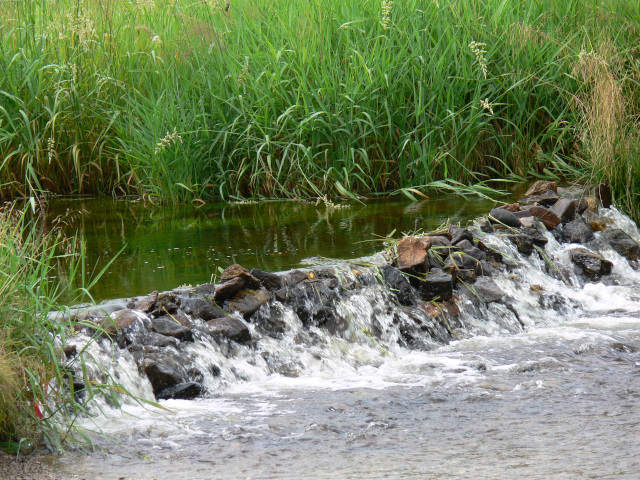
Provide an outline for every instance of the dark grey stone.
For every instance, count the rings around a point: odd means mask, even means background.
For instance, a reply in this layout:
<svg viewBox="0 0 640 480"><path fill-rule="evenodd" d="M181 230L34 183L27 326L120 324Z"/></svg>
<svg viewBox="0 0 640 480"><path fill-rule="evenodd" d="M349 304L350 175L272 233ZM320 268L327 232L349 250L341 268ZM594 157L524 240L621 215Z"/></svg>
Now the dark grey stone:
<svg viewBox="0 0 640 480"><path fill-rule="evenodd" d="M453 287L453 280L452 276L439 269L434 269L428 273L420 283L419 292L421 298L427 301L436 300L448 300L452 297Z"/></svg>
<svg viewBox="0 0 640 480"><path fill-rule="evenodd" d="M489 214L489 220L493 223L498 223L514 228L520 228L521 226L520 220L511 212L507 210L498 208L492 210Z"/></svg>
<svg viewBox="0 0 640 480"><path fill-rule="evenodd" d="M252 315L259 310L262 305L266 303L272 298L272 294L267 289L262 288L258 290L246 290L242 291L237 294L225 304L226 310L231 313L238 312L243 318L247 319Z"/></svg>
<svg viewBox="0 0 640 480"><path fill-rule="evenodd" d="M410 306L415 305L416 301L408 279L397 269L389 265L385 265L381 269L386 283L401 305Z"/></svg>
<svg viewBox="0 0 640 480"><path fill-rule="evenodd" d="M584 244L592 240L594 236L592 229L581 217L579 217L565 224L563 230L562 228L561 237L562 241L572 243Z"/></svg>
<svg viewBox="0 0 640 480"><path fill-rule="evenodd" d="M571 260L581 269L585 276L593 280L598 280L601 276L610 274L613 266L612 262L605 259L601 256L594 253L585 248L577 248L571 251Z"/></svg>
<svg viewBox="0 0 640 480"><path fill-rule="evenodd" d="M182 341L193 341L193 335L190 328L184 326L174 319L168 316L155 318L152 322L151 330L159 334L175 338Z"/></svg>
<svg viewBox="0 0 640 480"><path fill-rule="evenodd" d="M253 268L250 273L259 280L263 287L272 292L282 288L282 278L278 275L260 270L261 269Z"/></svg>
<svg viewBox="0 0 640 480"><path fill-rule="evenodd" d="M184 382L167 387L163 389L156 394L156 399L191 399L200 396L204 390L201 384L194 382Z"/></svg>
<svg viewBox="0 0 640 480"><path fill-rule="evenodd" d="M571 219L572 219L575 214L576 210L576 204L575 200L564 198L560 198L553 206L551 210L559 217L562 223L565 223Z"/></svg>
<svg viewBox="0 0 640 480"><path fill-rule="evenodd" d="M640 245L624 231L620 229L614 229L603 232L602 238L618 253L631 261L636 260L640 257Z"/></svg>
<svg viewBox="0 0 640 480"><path fill-rule="evenodd" d="M251 336L247 325L239 319L232 317L226 317L224 318L214 319L206 322L208 327L209 332L229 339L241 343L245 343L251 341Z"/></svg>

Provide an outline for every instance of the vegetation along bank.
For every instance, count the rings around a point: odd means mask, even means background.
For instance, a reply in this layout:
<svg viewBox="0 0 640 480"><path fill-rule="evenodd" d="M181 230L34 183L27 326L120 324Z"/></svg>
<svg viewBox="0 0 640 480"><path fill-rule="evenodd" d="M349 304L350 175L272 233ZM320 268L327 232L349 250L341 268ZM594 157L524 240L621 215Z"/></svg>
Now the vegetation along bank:
<svg viewBox="0 0 640 480"><path fill-rule="evenodd" d="M491 181L537 176L610 182L617 202L633 214L640 190L640 162L638 132L640 61L640 6L625 0L570 1L534 0L530 2L426 0L391 1L281 0L260 3L252 0L185 2L177 0L95 1L93 0L16 1L0 5L0 193L4 199L44 192L63 194L138 194L162 203L242 198L344 197L401 191L413 198L432 188L497 187Z"/></svg>

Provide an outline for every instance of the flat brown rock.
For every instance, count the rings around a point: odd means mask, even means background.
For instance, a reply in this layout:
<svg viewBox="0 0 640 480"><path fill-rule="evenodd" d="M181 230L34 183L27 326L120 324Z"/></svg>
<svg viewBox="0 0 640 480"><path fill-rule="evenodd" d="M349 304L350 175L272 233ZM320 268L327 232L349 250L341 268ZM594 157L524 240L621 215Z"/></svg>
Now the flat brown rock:
<svg viewBox="0 0 640 480"><path fill-rule="evenodd" d="M513 213L521 210L520 205L519 203L513 203L511 204L506 204L501 207L499 207L503 209Z"/></svg>
<svg viewBox="0 0 640 480"><path fill-rule="evenodd" d="M558 226L561 222L560 218L552 211L544 207L538 206L532 206L527 209L532 215L536 217L550 230L552 230Z"/></svg>
<svg viewBox="0 0 640 480"><path fill-rule="evenodd" d="M417 237L405 237L397 244L398 263L398 267L403 268L420 268L426 264L427 258L427 252L431 246L431 242L425 238Z"/></svg>
<svg viewBox="0 0 640 480"><path fill-rule="evenodd" d="M525 194L526 196L539 195L544 193L549 190L551 190L557 194L557 183L553 181L545 181L541 180L536 182L529 188Z"/></svg>
<svg viewBox="0 0 640 480"><path fill-rule="evenodd" d="M235 278L241 278L245 284L245 288L251 289L255 289L260 287L261 285L260 281L256 278L245 268L238 264L233 264L225 269L222 274L220 279L221 283L224 283Z"/></svg>

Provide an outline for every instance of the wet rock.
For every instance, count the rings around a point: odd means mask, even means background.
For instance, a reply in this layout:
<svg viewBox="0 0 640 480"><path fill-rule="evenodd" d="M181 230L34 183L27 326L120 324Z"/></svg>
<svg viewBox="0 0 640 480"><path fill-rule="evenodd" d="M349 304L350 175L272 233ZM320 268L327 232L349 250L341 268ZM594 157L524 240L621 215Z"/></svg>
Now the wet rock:
<svg viewBox="0 0 640 480"><path fill-rule="evenodd" d="M593 280L598 280L601 276L610 274L613 266L612 262L609 261L585 248L577 248L571 251L571 261L581 269L585 276Z"/></svg>
<svg viewBox="0 0 640 480"><path fill-rule="evenodd" d="M272 292L278 290L282 287L282 278L278 275L271 273L265 272L254 267L250 272L254 277L258 279L263 287Z"/></svg>
<svg viewBox="0 0 640 480"><path fill-rule="evenodd" d="M244 282L244 287L248 289L258 289L261 285L259 280L255 277L245 268L238 264L234 264L226 268L223 272L220 279L221 283L224 283L235 278L241 278Z"/></svg>
<svg viewBox="0 0 640 480"><path fill-rule="evenodd" d="M451 275L439 269L434 269L429 272L420 283L419 294L422 299L427 301L436 300L447 300L452 297L453 287L453 279Z"/></svg>
<svg viewBox="0 0 640 480"><path fill-rule="evenodd" d="M177 348L179 344L179 340L173 337L164 335L154 332L148 332L144 341L146 345L150 346L159 347L163 347L172 346Z"/></svg>
<svg viewBox="0 0 640 480"><path fill-rule="evenodd" d="M485 259L486 255L482 250L475 246L469 241L465 239L457 243L456 246L460 251L477 259L477 260L481 260Z"/></svg>
<svg viewBox="0 0 640 480"><path fill-rule="evenodd" d="M443 268L443 271L448 274L461 277L462 274L458 275L457 272L461 270L473 270L476 275L482 275L483 272L481 262L477 259L469 255L463 254L451 254L447 260Z"/></svg>
<svg viewBox="0 0 640 480"><path fill-rule="evenodd" d="M599 231L607 230L613 222L613 220L599 215L590 211L587 211L582 214L582 217L585 221L591 228L594 232Z"/></svg>
<svg viewBox="0 0 640 480"><path fill-rule="evenodd" d="M597 201L595 197L588 197L584 198L576 199L576 213L581 214L587 211L595 213L599 212L598 211L598 206Z"/></svg>
<svg viewBox="0 0 640 480"><path fill-rule="evenodd" d="M212 296L215 292L215 285L210 283L206 283L197 286L190 292L195 296L201 297Z"/></svg>
<svg viewBox="0 0 640 480"><path fill-rule="evenodd" d="M158 290L154 290L149 296L144 298L135 304L135 309L143 312L147 313L151 312L154 308L156 304L158 297Z"/></svg>
<svg viewBox="0 0 640 480"><path fill-rule="evenodd" d="M285 275L284 280L284 284L290 288L292 288L304 281L309 279L309 273L299 270L292 270Z"/></svg>
<svg viewBox="0 0 640 480"><path fill-rule="evenodd" d="M183 341L193 342L193 335L191 330L192 329L182 325L174 318L167 316L155 318L152 322L151 330L159 334L174 338Z"/></svg>
<svg viewBox="0 0 640 480"><path fill-rule="evenodd" d="M397 269L389 265L386 265L381 268L385 281L388 287L393 293L401 305L408 306L415 305L416 301L413 291L407 278Z"/></svg>
<svg viewBox="0 0 640 480"><path fill-rule="evenodd" d="M473 234L466 228L462 228L455 226L451 225L449 228L449 235L452 239L450 241L451 245L455 245L459 243L464 240L465 240L473 244Z"/></svg>
<svg viewBox="0 0 640 480"><path fill-rule="evenodd" d="M520 228L521 226L520 220L511 212L507 210L501 208L497 208L492 210L489 214L489 221L493 223L497 223L505 225L508 227L516 228Z"/></svg>
<svg viewBox="0 0 640 480"><path fill-rule="evenodd" d="M619 254L632 261L637 260L640 256L640 245L624 231L619 229L613 229L603 233L602 238Z"/></svg>
<svg viewBox="0 0 640 480"><path fill-rule="evenodd" d="M516 217L521 220L521 224L523 218L533 217L533 214L527 210L521 210L519 211L513 212Z"/></svg>
<svg viewBox="0 0 640 480"><path fill-rule="evenodd" d="M476 224L477 226L482 232L487 233L493 233L494 229L490 221L489 221L485 219L476 219Z"/></svg>
<svg viewBox="0 0 640 480"><path fill-rule="evenodd" d="M427 252L431 246L430 242L427 238L410 236L402 239L396 246L397 256L397 266L404 269L412 269L418 272L424 271L426 266Z"/></svg>
<svg viewBox="0 0 640 480"><path fill-rule="evenodd" d="M183 383L179 383L165 388L156 393L156 399L192 399L201 395L204 391L202 385L196 382L185 382Z"/></svg>
<svg viewBox="0 0 640 480"><path fill-rule="evenodd" d="M113 313L102 321L102 326L105 334L111 337L120 348L124 348L128 345L142 343L144 342L147 331L146 327L152 325L149 319L144 313L133 310L121 310Z"/></svg>
<svg viewBox="0 0 640 480"><path fill-rule="evenodd" d="M557 183L553 181L545 181L541 180L535 182L527 191L525 194L527 196L539 195L544 193L549 190L551 190L556 194L558 190Z"/></svg>
<svg viewBox="0 0 640 480"><path fill-rule="evenodd" d="M502 302L506 295L504 291L500 288L494 280L486 277L481 277L472 285L462 285L460 288L464 291L468 292L475 297L479 299L482 303Z"/></svg>
<svg viewBox="0 0 640 480"><path fill-rule="evenodd" d="M278 304L272 304L267 308L260 311L252 320L257 330L261 333L274 338L279 338L284 334L287 329L286 321L284 320L285 316L282 305Z"/></svg>
<svg viewBox="0 0 640 480"><path fill-rule="evenodd" d="M533 239L528 235L524 234L508 235L507 237L516 247L518 251L524 255L530 255L534 250L534 246Z"/></svg>
<svg viewBox="0 0 640 480"><path fill-rule="evenodd" d="M561 222L559 217L553 211L548 209L544 207L534 205L534 206L527 207L527 211L528 211L539 220L544 224L547 229L552 230L556 228Z"/></svg>
<svg viewBox="0 0 640 480"><path fill-rule="evenodd" d="M572 243L584 244L590 241L594 238L593 232L590 226L580 217L579 217L564 225L564 227L561 232L561 241Z"/></svg>
<svg viewBox="0 0 640 480"><path fill-rule="evenodd" d="M443 236L437 236L429 236L428 239L431 244L431 248L429 250L429 255L435 255L435 258L442 261L447 258L451 250L452 245L450 241L447 237Z"/></svg>
<svg viewBox="0 0 640 480"><path fill-rule="evenodd" d="M174 292L168 292L159 294L155 303L153 310L151 311L150 315L155 316L161 316L174 313L178 310L178 306L180 302L179 298Z"/></svg>
<svg viewBox="0 0 640 480"><path fill-rule="evenodd" d="M153 389L155 395L167 388L178 384L187 382L187 376L179 358L175 355L166 353L152 353L145 357L139 364L139 371L147 376Z"/></svg>
<svg viewBox="0 0 640 480"><path fill-rule="evenodd" d="M600 183L596 188L596 197L600 202L604 208L609 208L612 203L612 194L611 189L609 185L605 183Z"/></svg>
<svg viewBox="0 0 640 480"><path fill-rule="evenodd" d="M554 205L551 210L557 215L562 223L565 223L570 220L574 216L576 209L576 202L573 200L565 198L560 198Z"/></svg>
<svg viewBox="0 0 640 480"><path fill-rule="evenodd" d="M207 304L209 305L204 305L195 312L196 316L206 321L216 318L220 318L226 316L226 312L215 304Z"/></svg>
<svg viewBox="0 0 640 480"><path fill-rule="evenodd" d="M228 312L238 312L245 320L259 310L261 306L268 302L272 296L268 290L262 288L258 290L245 290L237 294L230 300L226 304L225 306Z"/></svg>
<svg viewBox="0 0 640 480"><path fill-rule="evenodd" d="M245 288L245 281L240 277L235 277L217 286L213 297L215 301L222 302L234 296Z"/></svg>
<svg viewBox="0 0 640 480"><path fill-rule="evenodd" d="M523 227L530 227L530 228L534 226L537 219L533 215L529 214L531 216L524 217L520 219L521 223Z"/></svg>
<svg viewBox="0 0 640 480"><path fill-rule="evenodd" d="M206 322L209 333L215 334L240 343L245 343L250 341L251 337L248 326L245 323L238 319L233 317L223 317L225 318L214 319Z"/></svg>

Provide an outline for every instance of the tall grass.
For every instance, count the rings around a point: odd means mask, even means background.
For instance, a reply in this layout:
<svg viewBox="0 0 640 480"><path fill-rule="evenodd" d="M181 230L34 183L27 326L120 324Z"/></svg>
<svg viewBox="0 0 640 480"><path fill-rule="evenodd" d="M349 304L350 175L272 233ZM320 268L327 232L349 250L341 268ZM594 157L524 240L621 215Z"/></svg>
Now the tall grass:
<svg viewBox="0 0 640 480"><path fill-rule="evenodd" d="M624 185L638 143L632 134L640 103L633 93L639 79L640 6L626 0L532 0L528 2L501 0L411 0L390 2L375 0L315 0L232 0L228 12L224 0L180 1L19 0L2 3L0 35L0 175L3 197L43 190L61 193L104 193L135 192L166 202L238 197L308 197L374 193L442 186L445 179L471 184L502 178L565 173L608 176L615 185ZM606 50L617 60L610 64L611 79L624 102L627 147L617 147L615 172L605 172L613 151L596 153L592 117L602 112L586 100L597 86L575 68L585 56ZM638 195L637 181L630 194Z"/></svg>
<svg viewBox="0 0 640 480"><path fill-rule="evenodd" d="M62 352L67 333L73 331L70 322L57 322L50 320L48 314L63 301L77 302L86 292L80 279L82 275L82 256L76 241L53 233L43 233L34 221L28 221L24 211L6 207L0 210L0 386L0 447L16 450L40 442L53 449L60 449L67 438L80 439L73 428L73 418L85 410L86 403L100 390L100 385L94 388L88 378L80 379L88 386L82 399L73 390L74 378ZM77 362L82 362L82 352L78 352ZM81 287L70 287L75 282ZM64 278L57 272L66 272Z"/></svg>

